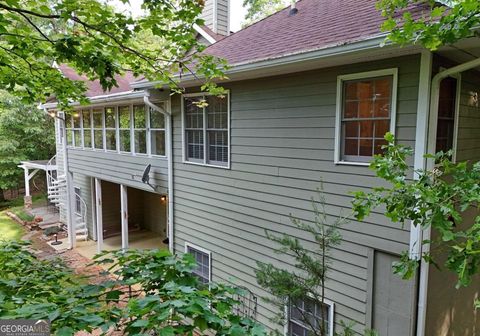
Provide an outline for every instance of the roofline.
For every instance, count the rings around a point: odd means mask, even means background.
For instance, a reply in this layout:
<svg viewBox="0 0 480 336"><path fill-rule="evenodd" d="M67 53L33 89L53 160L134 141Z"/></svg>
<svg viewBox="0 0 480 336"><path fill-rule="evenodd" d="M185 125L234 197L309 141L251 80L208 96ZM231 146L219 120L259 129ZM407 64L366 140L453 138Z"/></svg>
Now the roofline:
<svg viewBox="0 0 480 336"><path fill-rule="evenodd" d="M95 104L108 102L113 101L117 101L121 99L128 99L143 98L146 91L140 90L138 91L133 91L121 92L105 95L91 97L87 97L92 105ZM49 103L41 104L39 108L45 108L47 109L52 108L56 108L58 105L58 101L53 103ZM79 106L82 105L78 102L74 102L69 105L74 106Z"/></svg>
<svg viewBox="0 0 480 336"><path fill-rule="evenodd" d="M209 34L203 29L199 26L200 25L195 24L193 26L195 30L205 38L208 42L212 44L217 42L217 40Z"/></svg>
<svg viewBox="0 0 480 336"><path fill-rule="evenodd" d="M388 33L382 33L362 40L346 44L336 44L321 48L307 51L296 52L278 57L272 58L261 59L230 65L230 69L226 71L226 75L228 75L259 69L264 69L272 67L286 65L325 58L340 55L381 48ZM164 84L163 82L159 81L150 82L146 81L144 82L136 82L130 83L131 87L138 89L150 88L156 86ZM191 74L186 75L182 75L181 82L187 82L198 78ZM180 79L180 76L175 76L175 79Z"/></svg>

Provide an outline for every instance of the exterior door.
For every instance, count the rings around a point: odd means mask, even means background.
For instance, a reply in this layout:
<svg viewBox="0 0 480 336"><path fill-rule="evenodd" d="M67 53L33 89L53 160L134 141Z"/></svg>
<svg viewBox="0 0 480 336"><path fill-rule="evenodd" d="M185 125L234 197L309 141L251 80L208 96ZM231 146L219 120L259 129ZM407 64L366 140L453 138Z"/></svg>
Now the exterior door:
<svg viewBox="0 0 480 336"><path fill-rule="evenodd" d="M413 336L415 323L415 307L416 297L415 292L416 288L414 279L408 280L403 280L400 276L393 274L392 263L399 260L398 256L376 251L374 254L373 291L372 306L372 326L381 336Z"/></svg>

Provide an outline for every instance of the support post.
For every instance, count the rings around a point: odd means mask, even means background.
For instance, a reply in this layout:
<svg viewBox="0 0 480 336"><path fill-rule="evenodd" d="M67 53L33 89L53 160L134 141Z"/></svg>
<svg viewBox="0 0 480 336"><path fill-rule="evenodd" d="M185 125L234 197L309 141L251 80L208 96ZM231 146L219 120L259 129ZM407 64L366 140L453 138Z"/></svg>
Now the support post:
<svg viewBox="0 0 480 336"><path fill-rule="evenodd" d="M124 250L128 249L128 200L127 187L122 184L120 185L121 207L121 225L122 245L122 249Z"/></svg>
<svg viewBox="0 0 480 336"><path fill-rule="evenodd" d="M30 193L30 189L29 180L30 182L29 170L26 166L23 167L24 171L25 187L24 206L25 209L30 210L32 207L32 198Z"/></svg>
<svg viewBox="0 0 480 336"><path fill-rule="evenodd" d="M98 253L102 252L103 248L103 226L102 203L102 193L101 182L102 181L97 178L94 179L95 189L96 214L97 242L97 251Z"/></svg>

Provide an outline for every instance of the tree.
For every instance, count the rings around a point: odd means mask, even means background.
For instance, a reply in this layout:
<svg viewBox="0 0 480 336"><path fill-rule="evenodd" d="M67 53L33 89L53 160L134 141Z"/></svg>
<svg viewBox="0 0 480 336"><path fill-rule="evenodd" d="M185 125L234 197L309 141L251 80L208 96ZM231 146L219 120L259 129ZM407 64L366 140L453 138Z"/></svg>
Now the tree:
<svg viewBox="0 0 480 336"><path fill-rule="evenodd" d="M283 257L293 257L295 270L289 270L278 267L270 263L257 262L258 269L256 271L257 282L273 296L263 298L278 308L279 313L274 320L282 325L286 324L284 310L285 304L289 305L299 312L302 312L301 321L311 329L312 335L319 336L327 336L326 312L323 308L325 301L325 286L331 262L331 249L340 244L341 238L338 228L348 220L344 217L340 216L329 219L325 210L325 197L320 192L318 200L312 199L312 203L314 215L314 225L307 224L291 216L291 221L298 229L308 231L317 245L315 250L304 247L297 238L285 234L277 236L267 231L266 234L268 238L280 246L275 252ZM314 314L309 307L299 310L302 301L309 297L314 304L321 306L320 315Z"/></svg>
<svg viewBox="0 0 480 336"><path fill-rule="evenodd" d="M226 66L225 62L217 58L200 53L205 48L196 41L194 24L203 24L198 17L204 7L204 0L166 0L144 1L142 7L146 13L144 17L134 18L124 13L116 12L113 7L100 0L9 0L0 2L0 86L30 102L45 101L46 97L55 96L63 108L68 108L69 101L73 100L87 102L83 95L85 88L83 83L70 81L59 72L54 65L65 63L92 79L98 79L105 90L116 85L115 75L131 70L136 75L144 75L148 80L164 82L175 90L180 90L178 83L180 74L192 73L205 81L202 89L217 93L223 91L214 84L215 79L224 77L222 69ZM144 34L151 34L164 40L162 48L150 45L136 43L136 38ZM185 55L192 50L197 50L193 54Z"/></svg>
<svg viewBox="0 0 480 336"><path fill-rule="evenodd" d="M193 335L194 331L222 336L266 336L263 328L249 319L238 316L233 313L233 307L238 303L231 297L239 291L232 287L214 284L202 288L194 274L195 263L192 256L186 254L181 257L172 256L167 250L132 250L107 253L97 256L96 264L108 264L112 273L98 284L87 284L87 278L82 279L75 275L59 260L39 260L31 253L25 249L27 243L10 242L0 244L0 318L10 318L47 319L51 321L52 334L64 336L73 335L78 331L102 330L103 334L114 331L120 331L124 334L135 335Z"/></svg>
<svg viewBox="0 0 480 336"><path fill-rule="evenodd" d="M17 98L9 94L4 91L0 91L0 191L18 187L23 179L23 171L17 167L20 162L24 160L43 160L49 158L55 154L55 145L53 120L41 110L32 105L26 105Z"/></svg>
<svg viewBox="0 0 480 336"><path fill-rule="evenodd" d="M287 0L243 0L243 6L247 8L247 13L245 17L245 20L242 24L243 28L254 23L284 8L288 4Z"/></svg>
<svg viewBox="0 0 480 336"><path fill-rule="evenodd" d="M389 32L388 40L402 45L414 43L418 43L431 50L435 50L444 45L450 44L467 37L478 35L478 29L480 22L480 2L477 0L446 0L442 1L424 0L419 2L429 4L431 9L430 12L425 12L420 15L416 15L411 12L412 5L420 3L415 0L380 0L377 5L386 19L382 26L382 30Z"/></svg>
<svg viewBox="0 0 480 336"><path fill-rule="evenodd" d="M385 154L375 156L370 166L377 176L388 182L389 186L385 187L376 187L370 192L356 191L353 206L355 217L359 220L363 220L375 208L379 206L385 206L385 215L394 222L402 225L408 225L412 222L423 229L432 228L438 235L437 239L420 242L422 244L431 244L430 252L423 252L421 257L427 262L439 264L440 252L447 255L444 265L447 269L455 273L458 279L457 287L470 285L473 275L480 273L480 215L477 211L472 225L465 225L466 212L470 209L478 209L480 198L480 162L472 163L465 162L453 163L451 159L451 153L439 153L435 155L426 155L430 159L434 159L437 165L433 170L416 170L418 178L414 180L410 178L412 172L407 163L407 158L413 154L413 149L401 145L395 144L393 134L387 134L385 138L389 142L385 147ZM395 272L402 275L406 279L411 278L418 267L418 261L409 259L407 250L403 255L401 261L395 265Z"/></svg>

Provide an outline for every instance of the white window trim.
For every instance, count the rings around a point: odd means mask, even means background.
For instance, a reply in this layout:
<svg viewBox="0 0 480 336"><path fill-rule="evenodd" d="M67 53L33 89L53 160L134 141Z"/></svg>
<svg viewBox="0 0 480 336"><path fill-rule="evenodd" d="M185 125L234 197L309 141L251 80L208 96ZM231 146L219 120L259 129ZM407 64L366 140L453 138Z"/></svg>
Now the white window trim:
<svg viewBox="0 0 480 336"><path fill-rule="evenodd" d="M370 166L370 162L361 162L347 161L343 160L341 152L342 145L341 122L342 124L343 102L343 84L345 81L365 79L368 79L377 77L392 76L392 93L391 102L390 125L390 133L395 134L396 123L397 105L398 81L398 68L392 68L388 69L385 69L337 76L337 81L336 117L335 132L334 157L334 163L338 165Z"/></svg>
<svg viewBox="0 0 480 336"><path fill-rule="evenodd" d="M195 249L193 250L197 250L200 252L207 254L209 259L209 275L208 273L209 279L208 278L210 284L212 280L212 252L206 249L196 245L189 242L185 242L185 253L189 253L188 250L188 248Z"/></svg>
<svg viewBox="0 0 480 336"><path fill-rule="evenodd" d="M335 326L334 315L335 303L332 301L327 299L323 299L323 304L329 306L329 325L328 336L334 336L334 324ZM284 336L288 336L289 335L290 313L290 305L288 302L285 306L285 320L286 322L284 326ZM310 294L309 297L313 297Z"/></svg>
<svg viewBox="0 0 480 336"><path fill-rule="evenodd" d="M187 159L187 152L185 134L185 123L184 102L184 98L192 97L207 96L212 95L208 93L197 93L183 94L181 97L182 135L182 162L186 164L196 165L216 168L225 169L231 169L231 119L230 94L230 90L225 90L226 95L227 99L227 129L228 149L228 153L227 158L228 160L226 164L217 164L207 163L206 150L206 139L205 135L206 131L205 116L205 112L203 117L204 119L204 157L203 162L198 162Z"/></svg>

